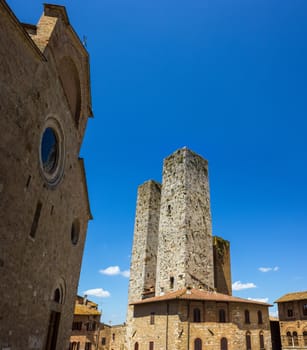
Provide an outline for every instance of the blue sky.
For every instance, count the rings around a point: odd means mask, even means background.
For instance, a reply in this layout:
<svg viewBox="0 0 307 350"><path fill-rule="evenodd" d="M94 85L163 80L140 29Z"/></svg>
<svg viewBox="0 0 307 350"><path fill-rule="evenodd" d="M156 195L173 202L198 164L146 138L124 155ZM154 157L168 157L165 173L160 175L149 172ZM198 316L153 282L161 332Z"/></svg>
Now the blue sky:
<svg viewBox="0 0 307 350"><path fill-rule="evenodd" d="M79 286L79 294L92 289L99 289L88 297L99 303L103 313L102 320L107 323L117 324L125 320L129 269L135 210L137 186L150 178L161 182L162 159L185 145L209 160L213 233L231 241L232 263L232 278L237 290L233 294L247 298L263 298L272 303L284 293L306 289L307 173L307 120L307 2L303 0L134 0L52 0L66 6L71 23L81 38L85 37L91 61L92 102L95 118L89 121L81 154L85 159L91 207L94 219L89 225ZM22 22L37 23L42 10L42 1L31 0L31 7L27 1L7 0L17 16Z"/></svg>

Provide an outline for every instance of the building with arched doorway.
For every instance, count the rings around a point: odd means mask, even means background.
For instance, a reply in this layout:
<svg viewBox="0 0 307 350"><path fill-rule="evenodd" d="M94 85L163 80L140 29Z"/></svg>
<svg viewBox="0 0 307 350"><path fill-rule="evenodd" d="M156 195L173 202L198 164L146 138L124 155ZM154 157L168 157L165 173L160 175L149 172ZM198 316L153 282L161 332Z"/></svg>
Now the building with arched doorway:
<svg viewBox="0 0 307 350"><path fill-rule="evenodd" d="M89 55L71 26L65 8L61 6L45 4L43 13L37 25L20 23L5 1L0 0L0 84L1 88L0 101L1 116L0 121L1 136L0 141L0 302L0 349L67 349L71 330L74 306L88 222L91 218L83 160L78 157L88 119L92 115L89 79Z"/></svg>

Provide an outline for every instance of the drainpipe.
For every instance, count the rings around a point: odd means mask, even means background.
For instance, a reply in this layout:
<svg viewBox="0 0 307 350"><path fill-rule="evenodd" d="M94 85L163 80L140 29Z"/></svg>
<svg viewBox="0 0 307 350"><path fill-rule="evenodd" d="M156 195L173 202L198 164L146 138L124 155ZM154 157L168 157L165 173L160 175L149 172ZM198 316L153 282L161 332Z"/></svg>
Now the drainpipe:
<svg viewBox="0 0 307 350"><path fill-rule="evenodd" d="M167 307L166 322L166 350L168 350L168 336L169 320L169 304L167 301Z"/></svg>
<svg viewBox="0 0 307 350"><path fill-rule="evenodd" d="M190 350L190 302L188 301L187 305L188 309L187 314L188 327L187 342L187 350Z"/></svg>

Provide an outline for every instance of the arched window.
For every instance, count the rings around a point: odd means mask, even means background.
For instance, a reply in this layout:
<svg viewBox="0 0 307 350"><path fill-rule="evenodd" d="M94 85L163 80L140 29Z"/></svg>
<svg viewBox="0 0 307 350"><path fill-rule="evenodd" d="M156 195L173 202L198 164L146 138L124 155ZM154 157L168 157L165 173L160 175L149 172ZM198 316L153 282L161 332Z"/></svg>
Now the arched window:
<svg viewBox="0 0 307 350"><path fill-rule="evenodd" d="M259 334L259 338L260 350L263 350L265 348L264 345L264 337L263 332L260 332Z"/></svg>
<svg viewBox="0 0 307 350"><path fill-rule="evenodd" d="M202 350L202 342L200 338L196 338L194 342L194 350Z"/></svg>
<svg viewBox="0 0 307 350"><path fill-rule="evenodd" d="M298 340L298 336L297 332L293 332L293 342L294 346L298 346L299 344Z"/></svg>
<svg viewBox="0 0 307 350"><path fill-rule="evenodd" d="M251 336L250 332L247 332L246 335L246 350L251 350Z"/></svg>
<svg viewBox="0 0 307 350"><path fill-rule="evenodd" d="M307 346L307 331L305 331L304 330L303 335L304 346Z"/></svg>
<svg viewBox="0 0 307 350"><path fill-rule="evenodd" d="M219 322L224 323L226 322L226 314L224 309L220 309L219 312Z"/></svg>
<svg viewBox="0 0 307 350"><path fill-rule="evenodd" d="M227 337L226 339L225 337L221 339L221 350L228 350L228 344Z"/></svg>
<svg viewBox="0 0 307 350"><path fill-rule="evenodd" d="M258 324L263 324L262 312L260 310L257 312L258 318Z"/></svg>
<svg viewBox="0 0 307 350"><path fill-rule="evenodd" d="M201 315L200 310L199 308L195 308L193 311L193 322L201 322Z"/></svg>
<svg viewBox="0 0 307 350"><path fill-rule="evenodd" d="M288 346L292 346L293 345L292 342L292 337L291 332L288 331L286 334L287 338Z"/></svg>
<svg viewBox="0 0 307 350"><path fill-rule="evenodd" d="M134 346L134 350L139 350L139 345L137 341Z"/></svg>
<svg viewBox="0 0 307 350"><path fill-rule="evenodd" d="M249 310L245 310L245 322L246 324L250 324L250 314Z"/></svg>

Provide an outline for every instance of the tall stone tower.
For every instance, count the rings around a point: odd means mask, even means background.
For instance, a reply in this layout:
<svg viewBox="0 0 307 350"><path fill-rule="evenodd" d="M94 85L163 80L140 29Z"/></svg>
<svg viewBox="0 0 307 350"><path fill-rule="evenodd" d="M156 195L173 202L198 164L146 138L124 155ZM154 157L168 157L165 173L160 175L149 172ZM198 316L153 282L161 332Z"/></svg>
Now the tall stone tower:
<svg viewBox="0 0 307 350"><path fill-rule="evenodd" d="M158 249L157 266L156 295L158 295L186 287L202 288L208 290L214 290L213 252L208 174L208 161L186 148L178 150L164 161L161 200Z"/></svg>
<svg viewBox="0 0 307 350"><path fill-rule="evenodd" d="M137 205L135 222L133 248L132 253L130 274L129 297L129 303L135 301L147 296L153 296L156 279L156 264L157 258L158 236L160 208L161 185L154 181L150 180L139 186L138 191Z"/></svg>

